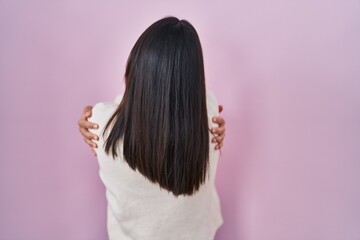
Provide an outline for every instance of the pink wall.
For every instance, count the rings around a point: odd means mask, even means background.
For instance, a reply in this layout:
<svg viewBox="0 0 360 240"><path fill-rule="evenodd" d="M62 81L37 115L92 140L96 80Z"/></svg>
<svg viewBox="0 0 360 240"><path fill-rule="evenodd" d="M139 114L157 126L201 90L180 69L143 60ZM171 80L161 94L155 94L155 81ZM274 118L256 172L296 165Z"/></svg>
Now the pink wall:
<svg viewBox="0 0 360 240"><path fill-rule="evenodd" d="M0 2L0 107L1 111L0 128L2 135L0 146L0 239L62 239L93 240L106 239L104 190L98 176L98 164L78 134L77 121L83 106L99 101L111 100L120 89L126 59L133 44L147 26L165 15L173 15L190 20L198 30L203 44L208 84L225 108L223 115L227 122L227 137L220 162L217 180L225 222L215 239L228 240L238 239L251 240L360 240L360 3L356 0L340 1L281 0L231 1L136 1L129 2L92 0L40 1L9 0Z"/></svg>

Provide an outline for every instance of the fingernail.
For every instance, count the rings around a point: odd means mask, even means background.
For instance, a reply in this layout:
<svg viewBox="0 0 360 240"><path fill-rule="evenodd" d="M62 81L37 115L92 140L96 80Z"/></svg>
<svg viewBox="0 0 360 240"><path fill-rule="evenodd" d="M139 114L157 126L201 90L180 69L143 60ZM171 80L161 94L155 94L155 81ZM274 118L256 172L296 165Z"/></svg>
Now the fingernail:
<svg viewBox="0 0 360 240"><path fill-rule="evenodd" d="M212 142L215 143L216 141L215 137L214 139L213 137Z"/></svg>
<svg viewBox="0 0 360 240"><path fill-rule="evenodd" d="M93 127L97 129L98 127L98 125L94 125Z"/></svg>
<svg viewBox="0 0 360 240"><path fill-rule="evenodd" d="M98 140L98 137L96 136L95 135L93 139Z"/></svg>
<svg viewBox="0 0 360 240"><path fill-rule="evenodd" d="M214 116L213 118L213 122L216 122L216 118Z"/></svg>

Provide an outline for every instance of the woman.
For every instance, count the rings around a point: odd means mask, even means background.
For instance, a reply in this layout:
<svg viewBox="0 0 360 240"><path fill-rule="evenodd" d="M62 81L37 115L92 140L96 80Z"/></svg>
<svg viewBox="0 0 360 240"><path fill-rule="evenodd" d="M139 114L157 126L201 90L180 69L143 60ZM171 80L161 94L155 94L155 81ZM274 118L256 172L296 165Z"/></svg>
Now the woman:
<svg viewBox="0 0 360 240"><path fill-rule="evenodd" d="M186 21L171 17L160 20L151 25L140 37L133 48L128 59L125 74L126 89L120 103L111 102L95 104L90 121L98 123L99 128L90 132L99 136L99 148L95 148L100 168L100 176L106 188L106 196L108 203L108 229L109 239L162 239L166 240L177 239L213 239L222 222L219 200L214 182L218 158L218 153L211 146L211 137L218 137L210 130L214 127L210 119L219 114L215 97L205 89L205 81L202 51L198 36L192 25Z"/></svg>

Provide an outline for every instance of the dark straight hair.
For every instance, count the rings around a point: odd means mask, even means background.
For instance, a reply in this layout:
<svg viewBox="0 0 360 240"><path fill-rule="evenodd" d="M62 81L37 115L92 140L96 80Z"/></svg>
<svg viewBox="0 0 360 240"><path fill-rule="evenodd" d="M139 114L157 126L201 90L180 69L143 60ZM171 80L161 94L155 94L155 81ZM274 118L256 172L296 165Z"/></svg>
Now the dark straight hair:
<svg viewBox="0 0 360 240"><path fill-rule="evenodd" d="M200 41L195 29L187 20L180 20L174 17L166 17L152 24L139 38L132 49L127 62L125 75L126 89L121 103L109 120L104 130L104 136L107 129L111 130L105 142L105 151L115 158L118 154L119 141L123 138L123 157L131 168L138 171L152 182L157 183L163 188L171 192L176 196L181 195L192 195L198 190L201 184L205 182L209 159L209 134L203 56Z"/></svg>

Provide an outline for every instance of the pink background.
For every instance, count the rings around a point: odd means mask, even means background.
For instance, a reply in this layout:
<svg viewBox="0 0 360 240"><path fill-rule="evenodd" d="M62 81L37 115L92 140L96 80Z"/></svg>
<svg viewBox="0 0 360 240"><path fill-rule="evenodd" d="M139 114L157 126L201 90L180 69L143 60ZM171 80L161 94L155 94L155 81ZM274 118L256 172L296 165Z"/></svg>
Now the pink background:
<svg viewBox="0 0 360 240"><path fill-rule="evenodd" d="M125 62L132 45L148 25L167 15L173 15L190 20L197 29L203 44L208 87L213 91L224 106L227 134L218 171L217 183L222 203L224 223L217 235L217 240L360 240L360 4L359 0L335 1L306 0L288 1L283 0L227 1L114 1L86 0L48 1L2 0L0 4L0 130L2 134L0 145L0 240L37 239L97 240L106 238L104 189L98 175L97 161L79 135L77 121L85 105L112 99L121 89Z"/></svg>

